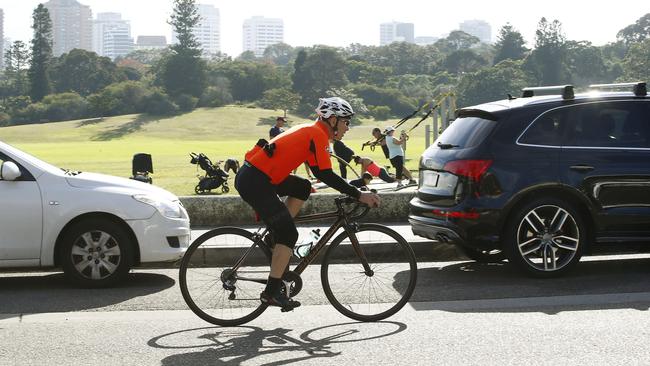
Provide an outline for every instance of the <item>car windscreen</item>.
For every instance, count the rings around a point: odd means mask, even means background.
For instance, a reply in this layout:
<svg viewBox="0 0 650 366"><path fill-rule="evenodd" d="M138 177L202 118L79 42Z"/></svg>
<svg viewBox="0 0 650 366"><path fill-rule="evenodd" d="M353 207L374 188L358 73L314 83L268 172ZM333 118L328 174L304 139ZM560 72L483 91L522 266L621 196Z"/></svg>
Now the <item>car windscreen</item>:
<svg viewBox="0 0 650 366"><path fill-rule="evenodd" d="M437 146L452 146L455 148L467 148L476 146L484 140L496 126L497 122L479 117L461 117L453 121L449 127L448 126L433 144Z"/></svg>

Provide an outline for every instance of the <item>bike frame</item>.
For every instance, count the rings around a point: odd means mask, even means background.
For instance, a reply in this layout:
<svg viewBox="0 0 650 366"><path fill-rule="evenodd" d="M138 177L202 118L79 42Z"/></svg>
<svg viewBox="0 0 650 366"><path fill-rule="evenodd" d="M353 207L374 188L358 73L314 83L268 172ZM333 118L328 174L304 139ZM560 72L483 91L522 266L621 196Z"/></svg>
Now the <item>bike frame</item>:
<svg viewBox="0 0 650 366"><path fill-rule="evenodd" d="M323 213L299 216L294 219L295 223L311 222L325 219L336 218L336 220L326 232L312 248L309 254L300 261L293 271L300 275L314 260L320 252L328 243L339 229L342 227L349 237L354 251L361 261L365 271L368 274L372 273L366 257L361 247L355 234L355 229L356 223L353 221L365 215L370 207L365 207L363 213L350 217L341 205L345 202L350 202L348 198L337 198L335 202L338 210ZM268 227L258 235L258 237L253 244L242 256L233 267L231 271L237 271L245 259L252 250L255 245L262 245L262 239L268 231ZM246 279L254 282L267 283L266 279L262 280ZM358 205L350 212L352 213L358 209ZM244 279L240 277L240 280Z"/></svg>

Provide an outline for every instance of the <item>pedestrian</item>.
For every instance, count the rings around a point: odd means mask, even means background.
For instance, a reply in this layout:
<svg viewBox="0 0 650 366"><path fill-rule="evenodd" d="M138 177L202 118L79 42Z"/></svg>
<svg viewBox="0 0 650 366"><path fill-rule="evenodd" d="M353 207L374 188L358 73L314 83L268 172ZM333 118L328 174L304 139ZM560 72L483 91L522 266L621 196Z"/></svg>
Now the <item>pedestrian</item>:
<svg viewBox="0 0 650 366"><path fill-rule="evenodd" d="M387 145L386 147L386 142L385 137L383 140L382 137L382 133L380 129L376 127L372 130L372 134L375 139L376 142L378 142L381 148L386 159L389 159L389 151Z"/></svg>
<svg viewBox="0 0 650 366"><path fill-rule="evenodd" d="M286 122L286 118L281 116L280 116L276 118L276 122L274 126L269 130L269 139L272 139L283 132L285 132L284 131L283 127Z"/></svg>
<svg viewBox="0 0 650 366"><path fill-rule="evenodd" d="M371 159L367 157L353 156L352 160L358 165L361 164L361 171L362 175L365 173L369 173L371 176L378 177L387 183L392 183L396 181L395 178L389 175L385 168L379 166ZM360 183L355 181L355 183L349 182L355 186Z"/></svg>
<svg viewBox="0 0 650 366"><path fill-rule="evenodd" d="M345 163L350 163L354 154L354 151L348 147L340 140L334 140L333 146L334 154L339 158L338 161L340 173L342 178L347 179L347 164Z"/></svg>
<svg viewBox="0 0 650 366"><path fill-rule="evenodd" d="M399 139L395 138L394 135L395 129L390 125L386 130L386 145L389 151L389 159L396 170L397 187L401 187L403 185L401 181L403 176L406 176L409 180L408 184L414 184L416 183L408 169L404 167L404 151L401 147L408 137L404 132Z"/></svg>

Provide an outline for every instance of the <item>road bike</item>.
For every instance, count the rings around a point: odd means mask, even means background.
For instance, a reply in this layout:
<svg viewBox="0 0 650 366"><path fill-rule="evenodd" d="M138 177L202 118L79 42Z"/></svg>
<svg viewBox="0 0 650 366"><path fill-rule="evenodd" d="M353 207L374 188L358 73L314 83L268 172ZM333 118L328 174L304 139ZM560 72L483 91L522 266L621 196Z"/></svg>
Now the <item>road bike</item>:
<svg viewBox="0 0 650 366"><path fill-rule="evenodd" d="M288 267L283 276L283 291L293 297L299 293L303 286L301 275L310 264L319 262L322 287L328 301L343 315L358 321L379 321L396 313L408 302L415 288L417 276L417 264L413 250L401 235L384 225L358 222L371 209L350 197L339 197L334 200L337 210L295 217L295 222L299 223L329 219L336 220L291 271ZM213 324L223 326L236 326L249 322L263 313L269 305L260 303L260 294L265 288L270 268L272 248L264 239L269 230L263 227L254 232L235 227L220 227L204 233L191 244L181 260L179 278L182 295L189 308L202 319ZM231 255L222 255L228 250L238 253L233 261ZM330 244L322 257L318 255L331 240Z"/></svg>

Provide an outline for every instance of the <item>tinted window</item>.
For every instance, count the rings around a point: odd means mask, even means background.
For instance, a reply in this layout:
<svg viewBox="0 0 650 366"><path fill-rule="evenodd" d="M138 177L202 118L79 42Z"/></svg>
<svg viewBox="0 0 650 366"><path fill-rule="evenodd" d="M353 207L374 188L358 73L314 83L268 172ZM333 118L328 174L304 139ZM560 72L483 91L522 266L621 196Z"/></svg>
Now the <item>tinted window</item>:
<svg viewBox="0 0 650 366"><path fill-rule="evenodd" d="M646 102L621 101L621 102L594 103L565 108L566 118L569 122L567 134L566 146L650 148L650 113Z"/></svg>
<svg viewBox="0 0 650 366"><path fill-rule="evenodd" d="M434 144L435 146L439 142L445 144L457 145L458 148L466 148L476 146L486 138L496 125L497 122L476 117L464 117L462 118L458 118L447 128L444 131L439 137Z"/></svg>
<svg viewBox="0 0 650 366"><path fill-rule="evenodd" d="M558 110L554 110L544 114L535 120L532 125L530 125L519 140L520 143L537 145L560 146L563 126L562 121L562 109Z"/></svg>

